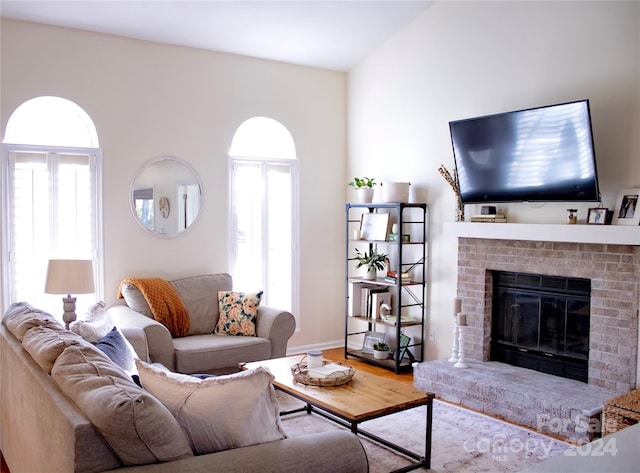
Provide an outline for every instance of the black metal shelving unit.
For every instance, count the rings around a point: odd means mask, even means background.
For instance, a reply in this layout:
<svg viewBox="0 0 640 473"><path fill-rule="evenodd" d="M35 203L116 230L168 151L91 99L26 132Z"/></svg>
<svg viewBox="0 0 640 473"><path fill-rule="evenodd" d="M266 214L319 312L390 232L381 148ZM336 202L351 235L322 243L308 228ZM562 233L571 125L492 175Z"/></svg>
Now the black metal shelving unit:
<svg viewBox="0 0 640 473"><path fill-rule="evenodd" d="M352 357L393 370L397 373L411 369L413 361L422 361L424 354L424 330L427 301L426 285L428 272L427 257L427 240L428 220L427 205L419 203L347 203L346 208L346 217L345 286L346 290L345 313L345 358ZM397 323L389 322L362 314L353 313L355 290L350 286L368 284L381 288L388 288L392 298L392 313L399 321L404 316L409 316L414 320ZM399 275L406 271L412 276L410 281L402 282L400 278L395 282L388 282L383 275L373 280L367 280L357 275L354 254L356 248L369 251L375 248L379 248L390 256L391 269ZM398 225L398 237L396 241L388 241L388 232L385 240L353 240L353 232L360 228L361 216L366 213L389 213L389 229L394 222ZM394 357L384 360L375 359L373 354L366 353L352 346L361 344L366 332L384 332L393 336ZM407 348L410 354L403 357L396 356L399 338L403 333L411 338ZM411 241L403 241L402 235L409 235Z"/></svg>

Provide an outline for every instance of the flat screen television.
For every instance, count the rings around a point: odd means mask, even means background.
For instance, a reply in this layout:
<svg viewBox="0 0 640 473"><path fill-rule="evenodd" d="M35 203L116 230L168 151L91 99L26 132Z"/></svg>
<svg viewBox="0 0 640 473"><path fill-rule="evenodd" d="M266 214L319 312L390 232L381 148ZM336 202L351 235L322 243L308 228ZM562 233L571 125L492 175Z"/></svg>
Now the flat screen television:
<svg viewBox="0 0 640 473"><path fill-rule="evenodd" d="M588 99L572 102L449 122L456 168L459 180L462 202L466 204L512 202L577 202L600 201L589 105Z"/></svg>

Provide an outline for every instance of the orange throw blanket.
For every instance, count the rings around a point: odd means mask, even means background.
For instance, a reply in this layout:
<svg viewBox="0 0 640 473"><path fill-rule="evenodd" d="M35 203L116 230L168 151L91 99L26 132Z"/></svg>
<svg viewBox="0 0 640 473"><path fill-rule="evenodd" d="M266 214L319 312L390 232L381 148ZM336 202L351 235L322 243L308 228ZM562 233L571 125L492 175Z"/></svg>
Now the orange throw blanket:
<svg viewBox="0 0 640 473"><path fill-rule="evenodd" d="M135 285L145 298L151 310L153 316L155 320L165 325L173 337L181 337L187 335L190 325L190 321L188 313L177 291L165 280L158 278L127 278L121 282L118 291L118 298L122 300L122 284L129 283Z"/></svg>

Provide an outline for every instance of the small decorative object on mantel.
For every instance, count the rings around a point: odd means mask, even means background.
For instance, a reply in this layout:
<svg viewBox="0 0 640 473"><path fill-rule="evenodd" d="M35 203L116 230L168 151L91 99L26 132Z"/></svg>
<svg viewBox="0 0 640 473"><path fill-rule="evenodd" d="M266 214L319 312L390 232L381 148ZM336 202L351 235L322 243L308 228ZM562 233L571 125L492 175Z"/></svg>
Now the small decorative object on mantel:
<svg viewBox="0 0 640 473"><path fill-rule="evenodd" d="M638 204L640 195L640 188L629 188L627 189L623 189L619 192L613 217L613 225L638 225L640 222L640 208L638 208Z"/></svg>
<svg viewBox="0 0 640 473"><path fill-rule="evenodd" d="M356 192L356 199L358 203L371 203L373 199L374 191L373 187L377 185L374 178L364 177L360 178L355 176L353 180L347 184L352 187L353 187Z"/></svg>
<svg viewBox="0 0 640 473"><path fill-rule="evenodd" d="M577 224L577 209L567 209L567 224Z"/></svg>
<svg viewBox="0 0 640 473"><path fill-rule="evenodd" d="M440 173L449 184L454 192L456 197L456 216L455 221L459 222L465 220L464 213L464 205L461 198L458 175L456 167L454 168L453 177L451 174L443 164L437 169Z"/></svg>
<svg viewBox="0 0 640 473"><path fill-rule="evenodd" d="M587 224L594 225L610 225L611 221L610 217L613 218L613 212L606 208L599 207L599 208L588 208Z"/></svg>

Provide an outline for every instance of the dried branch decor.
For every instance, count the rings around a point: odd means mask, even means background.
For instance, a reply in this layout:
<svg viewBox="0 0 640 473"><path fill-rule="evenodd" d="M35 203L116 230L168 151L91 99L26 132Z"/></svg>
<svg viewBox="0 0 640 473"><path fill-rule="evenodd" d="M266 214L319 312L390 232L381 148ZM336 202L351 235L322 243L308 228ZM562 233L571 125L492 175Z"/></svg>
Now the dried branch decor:
<svg viewBox="0 0 640 473"><path fill-rule="evenodd" d="M455 194L456 198L456 221L464 221L464 206L462 202L461 197L457 169L454 168L453 177L451 174L443 164L437 169L451 187Z"/></svg>

